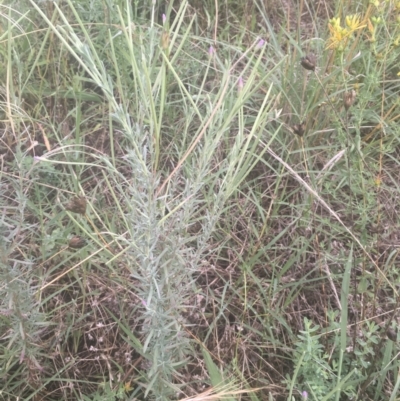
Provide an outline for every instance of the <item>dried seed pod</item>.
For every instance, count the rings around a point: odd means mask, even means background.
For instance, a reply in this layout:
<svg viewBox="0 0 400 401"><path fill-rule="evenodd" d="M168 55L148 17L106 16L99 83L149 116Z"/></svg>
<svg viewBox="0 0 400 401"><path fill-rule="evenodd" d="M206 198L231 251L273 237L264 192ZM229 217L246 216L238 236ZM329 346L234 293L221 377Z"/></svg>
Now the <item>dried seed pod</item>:
<svg viewBox="0 0 400 401"><path fill-rule="evenodd" d="M168 31L163 31L161 38L161 47L163 50L167 50L169 46L169 40L170 42L169 33Z"/></svg>
<svg viewBox="0 0 400 401"><path fill-rule="evenodd" d="M355 90L350 90L352 91L346 92L344 93L343 97L343 101L345 109L348 110L354 103L356 98L356 94Z"/></svg>
<svg viewBox="0 0 400 401"><path fill-rule="evenodd" d="M303 136L305 132L306 124L305 122L301 122L303 123L293 125L292 128L294 133L299 136L301 137Z"/></svg>
<svg viewBox="0 0 400 401"><path fill-rule="evenodd" d="M77 249L84 247L86 245L86 241L81 237L79 236L75 236L71 238L68 245L69 245L70 248Z"/></svg>
<svg viewBox="0 0 400 401"><path fill-rule="evenodd" d="M308 70L313 71L315 70L316 64L316 58L314 54L308 54L302 58L301 59L301 63L302 67Z"/></svg>
<svg viewBox="0 0 400 401"><path fill-rule="evenodd" d="M386 333L388 338L392 341L395 342L397 341L397 333L392 328L388 328L387 333Z"/></svg>
<svg viewBox="0 0 400 401"><path fill-rule="evenodd" d="M87 203L85 198L81 196L75 196L65 205L65 209L72 212L77 213L84 215L86 212L86 207Z"/></svg>

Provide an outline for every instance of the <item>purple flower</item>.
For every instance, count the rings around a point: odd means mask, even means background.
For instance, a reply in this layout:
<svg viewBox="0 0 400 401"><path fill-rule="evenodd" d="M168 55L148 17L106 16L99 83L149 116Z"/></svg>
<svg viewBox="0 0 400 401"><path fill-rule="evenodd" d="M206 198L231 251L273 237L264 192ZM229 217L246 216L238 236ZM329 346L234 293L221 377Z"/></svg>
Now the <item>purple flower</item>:
<svg viewBox="0 0 400 401"><path fill-rule="evenodd" d="M308 395L307 391L303 391L302 394L302 398L303 400L307 400L308 399Z"/></svg>
<svg viewBox="0 0 400 401"><path fill-rule="evenodd" d="M261 38L257 44L256 48L258 49L263 47L265 43L265 40L262 39Z"/></svg>
<svg viewBox="0 0 400 401"><path fill-rule="evenodd" d="M162 16L162 20L164 26L166 21L166 16L163 12Z"/></svg>
<svg viewBox="0 0 400 401"><path fill-rule="evenodd" d="M215 52L215 50L213 46L210 46L208 52L210 56L213 56Z"/></svg>
<svg viewBox="0 0 400 401"><path fill-rule="evenodd" d="M238 91L240 92L243 88L244 85L242 76L240 76L238 82Z"/></svg>

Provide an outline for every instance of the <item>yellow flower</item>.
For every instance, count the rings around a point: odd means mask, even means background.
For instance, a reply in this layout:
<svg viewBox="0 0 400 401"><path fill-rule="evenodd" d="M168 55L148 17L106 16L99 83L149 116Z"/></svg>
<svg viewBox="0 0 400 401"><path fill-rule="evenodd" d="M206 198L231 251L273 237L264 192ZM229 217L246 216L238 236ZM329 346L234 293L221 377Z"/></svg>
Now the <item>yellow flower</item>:
<svg viewBox="0 0 400 401"><path fill-rule="evenodd" d="M356 14L357 15L350 15L346 17L346 23L350 31L353 32L357 30L365 28L366 25L362 23L360 16Z"/></svg>
<svg viewBox="0 0 400 401"><path fill-rule="evenodd" d="M365 25L361 25L361 20L360 16L356 14L357 15L348 15L345 20L346 24L346 28L341 27L340 22L340 18L332 18L329 22L328 27L330 31L330 36L328 40L328 44L327 48L334 48L343 51L347 43L348 39L355 30L361 29L365 27Z"/></svg>
<svg viewBox="0 0 400 401"><path fill-rule="evenodd" d="M346 28L342 28L340 25L340 19L336 19L332 24L331 21L328 25L331 34L328 40L328 44L327 48L333 48L337 49L339 48L343 49L343 45L349 34L349 32ZM338 23L339 20L339 25Z"/></svg>
<svg viewBox="0 0 400 401"><path fill-rule="evenodd" d="M372 20L368 19L367 24L368 29L371 34L371 37L369 37L370 42L376 42L375 31L375 25L370 21Z"/></svg>
<svg viewBox="0 0 400 401"><path fill-rule="evenodd" d="M334 18L336 17L332 18L329 22L329 23L332 27L337 28L339 27L340 29L340 17Z"/></svg>
<svg viewBox="0 0 400 401"><path fill-rule="evenodd" d="M354 31L358 29L360 26L360 18L357 14L355 15L350 15L346 16L346 24L350 30L350 31Z"/></svg>

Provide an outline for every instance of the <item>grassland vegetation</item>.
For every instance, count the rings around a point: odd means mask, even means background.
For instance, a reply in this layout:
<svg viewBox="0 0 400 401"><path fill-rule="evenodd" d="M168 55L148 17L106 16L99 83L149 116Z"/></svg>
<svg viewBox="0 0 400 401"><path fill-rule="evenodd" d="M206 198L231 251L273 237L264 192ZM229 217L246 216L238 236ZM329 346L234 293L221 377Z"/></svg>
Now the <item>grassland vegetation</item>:
<svg viewBox="0 0 400 401"><path fill-rule="evenodd" d="M168 2L110 0L6 1L0 6L1 31L0 228L0 400L159 400L184 399L319 400L399 400L399 306L399 171L400 2L394 1L262 1L234 2L177 0Z"/></svg>

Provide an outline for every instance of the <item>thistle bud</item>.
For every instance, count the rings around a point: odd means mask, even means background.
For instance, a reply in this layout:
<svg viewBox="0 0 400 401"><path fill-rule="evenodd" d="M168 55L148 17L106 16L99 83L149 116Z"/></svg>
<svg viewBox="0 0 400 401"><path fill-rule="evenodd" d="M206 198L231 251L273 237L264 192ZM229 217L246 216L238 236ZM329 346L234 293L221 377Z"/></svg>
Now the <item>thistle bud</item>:
<svg viewBox="0 0 400 401"><path fill-rule="evenodd" d="M238 88L238 92L242 92L241 91L243 88L244 84L242 76L240 76L238 82L237 86Z"/></svg>
<svg viewBox="0 0 400 401"><path fill-rule="evenodd" d="M84 215L86 212L86 207L87 203L85 198L81 196L75 196L65 205L65 209L72 212Z"/></svg>
<svg viewBox="0 0 400 401"><path fill-rule="evenodd" d="M353 90L344 93L343 98L344 108L345 106L346 111L354 104L356 97L356 92Z"/></svg>
<svg viewBox="0 0 400 401"><path fill-rule="evenodd" d="M397 335L396 331L391 328L390 327L387 331L387 336L391 341L396 342L397 340Z"/></svg>
<svg viewBox="0 0 400 401"><path fill-rule="evenodd" d="M301 59L301 66L307 70L314 71L316 66L316 58L314 54L309 54L302 58Z"/></svg>
<svg viewBox="0 0 400 401"><path fill-rule="evenodd" d="M83 247L86 245L86 241L81 237L79 236L75 236L71 238L69 242L69 247L74 249L78 249Z"/></svg>

